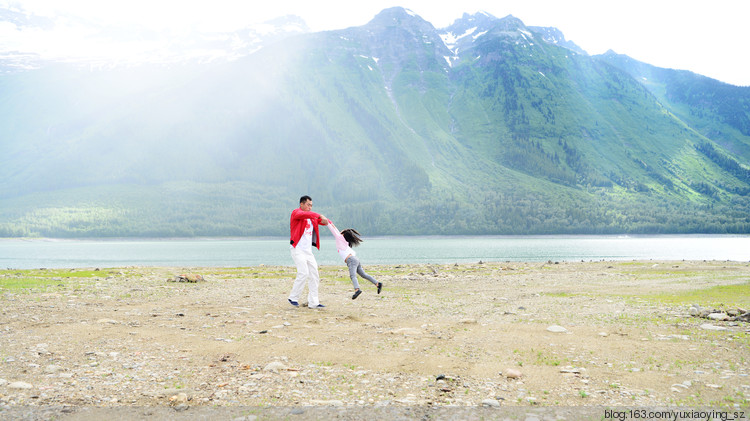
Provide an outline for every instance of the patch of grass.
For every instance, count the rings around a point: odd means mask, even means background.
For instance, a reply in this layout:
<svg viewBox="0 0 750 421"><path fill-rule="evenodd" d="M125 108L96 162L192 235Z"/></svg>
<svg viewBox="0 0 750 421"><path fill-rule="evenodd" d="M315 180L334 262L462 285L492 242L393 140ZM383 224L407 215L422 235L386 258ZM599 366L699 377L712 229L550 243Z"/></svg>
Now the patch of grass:
<svg viewBox="0 0 750 421"><path fill-rule="evenodd" d="M637 273L631 273L629 274L638 277L651 276L658 276L662 277L665 276L673 278L682 277L692 277L699 276L703 274L703 272L686 270L687 269L671 268L658 268L656 269L645 269Z"/></svg>
<svg viewBox="0 0 750 421"><path fill-rule="evenodd" d="M19 277L7 278L0 277L0 290L20 290L38 288L44 288L55 285L59 285L62 281L53 279L41 278Z"/></svg>
<svg viewBox="0 0 750 421"><path fill-rule="evenodd" d="M259 268L249 267L235 267L231 268L217 267L215 268L211 268L211 271L216 274L238 274L242 275L246 274L263 273L267 272L264 270L256 270Z"/></svg>
<svg viewBox="0 0 750 421"><path fill-rule="evenodd" d="M382 275L385 276L402 276L408 274L409 272L405 270L400 270L378 269L373 266L368 266L366 267L364 266L367 273L375 277Z"/></svg>
<svg viewBox="0 0 750 421"><path fill-rule="evenodd" d="M11 277L46 278L84 278L103 277L110 273L106 270L80 269L29 269L27 270L0 270L0 277Z"/></svg>
<svg viewBox="0 0 750 421"><path fill-rule="evenodd" d="M613 315L607 319L602 320L614 323L620 326L635 326L650 325L662 323L666 323L663 317L659 315L645 314L631 314L622 313Z"/></svg>
<svg viewBox="0 0 750 421"><path fill-rule="evenodd" d="M0 270L0 290L27 290L52 287L65 287L70 286L71 280L78 280L91 279L108 276L110 272L106 270L80 269L33 269L29 270Z"/></svg>
<svg viewBox="0 0 750 421"><path fill-rule="evenodd" d="M329 280L338 283L343 284L347 284L351 285L351 279L348 277L342 277L338 276L336 277L327 277L327 281Z"/></svg>
<svg viewBox="0 0 750 421"><path fill-rule="evenodd" d="M740 307L745 308L750 307L750 282L746 282L742 284L728 285L721 285L708 288L689 291L664 293L642 296L643 299L655 301L668 304L688 304L697 303L703 306L715 306Z"/></svg>
<svg viewBox="0 0 750 421"><path fill-rule="evenodd" d="M547 293L543 293L544 296L555 297L567 298L572 297L580 296L581 294L576 293L562 292L551 292Z"/></svg>
<svg viewBox="0 0 750 421"><path fill-rule="evenodd" d="M733 336L732 340L745 345L746 349L750 349L750 333L744 332L738 332ZM739 357L739 362L744 363L745 359L745 357L741 355Z"/></svg>
<svg viewBox="0 0 750 421"><path fill-rule="evenodd" d="M545 353L540 351L536 355L536 364L539 365L558 366L561 364L561 360L557 357Z"/></svg>

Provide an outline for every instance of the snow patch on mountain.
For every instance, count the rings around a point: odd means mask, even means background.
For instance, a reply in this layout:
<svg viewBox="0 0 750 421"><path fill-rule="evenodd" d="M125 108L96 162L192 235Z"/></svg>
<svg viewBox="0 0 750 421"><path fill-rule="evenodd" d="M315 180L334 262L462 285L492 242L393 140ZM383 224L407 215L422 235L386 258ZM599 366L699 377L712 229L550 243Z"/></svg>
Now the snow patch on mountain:
<svg viewBox="0 0 750 421"><path fill-rule="evenodd" d="M409 9L404 9L406 13L413 17L419 17L416 13Z"/></svg>
<svg viewBox="0 0 750 421"><path fill-rule="evenodd" d="M471 28L466 30L463 34L459 35L455 35L453 32L449 32L443 33L439 35L442 40L447 48L455 53L458 51L454 51L459 41L463 38L469 36L475 32L479 28L475 27Z"/></svg>

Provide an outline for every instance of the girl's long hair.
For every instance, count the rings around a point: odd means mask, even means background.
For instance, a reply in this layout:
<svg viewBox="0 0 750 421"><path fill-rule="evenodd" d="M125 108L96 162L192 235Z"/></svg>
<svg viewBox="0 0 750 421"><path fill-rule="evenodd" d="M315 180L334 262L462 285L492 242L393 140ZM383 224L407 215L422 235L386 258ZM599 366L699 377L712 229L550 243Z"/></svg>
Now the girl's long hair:
<svg viewBox="0 0 750 421"><path fill-rule="evenodd" d="M350 247L354 247L359 245L363 241L360 236L360 235L356 230L351 228L348 228L341 231L341 233L346 240Z"/></svg>

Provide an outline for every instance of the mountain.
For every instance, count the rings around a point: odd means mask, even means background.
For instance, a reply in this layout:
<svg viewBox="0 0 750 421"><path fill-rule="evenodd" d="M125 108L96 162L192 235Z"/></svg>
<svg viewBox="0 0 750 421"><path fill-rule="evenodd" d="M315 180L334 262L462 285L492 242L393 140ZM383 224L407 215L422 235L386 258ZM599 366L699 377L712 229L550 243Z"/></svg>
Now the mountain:
<svg viewBox="0 0 750 421"><path fill-rule="evenodd" d="M528 28L533 32L541 36L542 40L547 43L557 45L563 47L580 54L587 54L587 52L570 40L566 40L564 34L559 29L550 27L542 27L532 26Z"/></svg>
<svg viewBox="0 0 750 421"><path fill-rule="evenodd" d="M608 50L600 59L622 69L645 86L660 102L664 104L682 120L705 136L715 141L732 154L747 157L750 153L747 140L750 135L750 116L747 112L750 87L738 87L684 70L667 69L659 68Z"/></svg>
<svg viewBox="0 0 750 421"><path fill-rule="evenodd" d="M390 8L360 27L284 37L227 59L96 68L60 63L0 75L0 236L118 236L285 235L289 216L300 195L311 194L318 212L367 234L496 234L750 232L749 137L744 125L750 113L748 90L683 72L659 69L611 54L590 57L553 28L528 28L517 17L496 18L485 13L464 16L441 30L404 8Z"/></svg>

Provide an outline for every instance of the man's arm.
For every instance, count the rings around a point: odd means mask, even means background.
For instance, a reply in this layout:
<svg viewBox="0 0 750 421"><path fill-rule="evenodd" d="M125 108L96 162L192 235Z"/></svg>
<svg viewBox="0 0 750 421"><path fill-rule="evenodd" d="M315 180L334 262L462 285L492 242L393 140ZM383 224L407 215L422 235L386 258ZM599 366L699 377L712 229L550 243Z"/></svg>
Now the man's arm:
<svg viewBox="0 0 750 421"><path fill-rule="evenodd" d="M291 219L296 220L310 219L314 219L316 220L321 218L321 215L317 213L310 211L303 211L299 209L296 209L296 210L292 212Z"/></svg>

